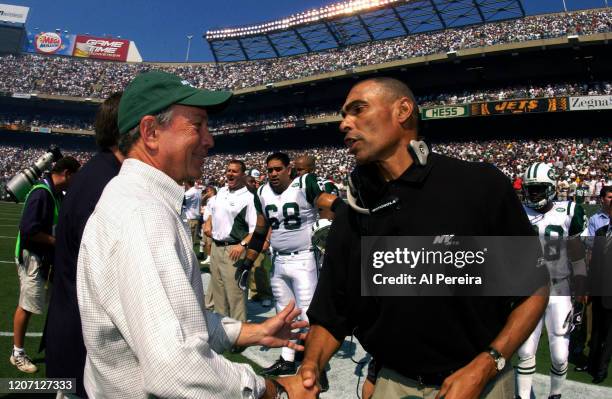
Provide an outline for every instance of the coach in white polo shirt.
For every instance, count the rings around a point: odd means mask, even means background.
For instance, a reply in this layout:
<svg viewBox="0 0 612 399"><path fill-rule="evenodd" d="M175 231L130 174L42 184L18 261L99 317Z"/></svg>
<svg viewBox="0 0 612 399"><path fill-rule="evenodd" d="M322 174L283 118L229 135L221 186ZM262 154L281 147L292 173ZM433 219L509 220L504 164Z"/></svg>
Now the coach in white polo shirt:
<svg viewBox="0 0 612 399"><path fill-rule="evenodd" d="M246 293L239 288L235 278L236 269L234 265L244 254L252 233L255 227L257 216L254 204L254 196L245 186L246 166L242 160L230 160L226 169L226 179L227 183L209 203L210 207L213 239L211 254L211 281L210 286L214 300L214 311L240 321L246 321Z"/></svg>

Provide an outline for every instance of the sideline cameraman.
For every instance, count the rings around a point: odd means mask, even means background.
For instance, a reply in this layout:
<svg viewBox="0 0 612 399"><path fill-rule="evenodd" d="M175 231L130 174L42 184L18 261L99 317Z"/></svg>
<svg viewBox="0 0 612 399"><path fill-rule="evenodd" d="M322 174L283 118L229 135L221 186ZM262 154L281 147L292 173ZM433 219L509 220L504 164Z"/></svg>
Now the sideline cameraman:
<svg viewBox="0 0 612 399"><path fill-rule="evenodd" d="M22 372L31 373L37 372L37 368L26 354L24 348L25 335L31 314L42 314L44 309L46 297L46 281L50 281L51 265L54 255L55 243L54 230L57 222L62 191L67 189L73 176L80 167L80 163L72 157L64 157L57 161L50 174L32 187L26 198L19 226L19 233L15 250L15 255L20 283L20 291L19 302L14 315L13 338L14 345L9 361Z"/></svg>

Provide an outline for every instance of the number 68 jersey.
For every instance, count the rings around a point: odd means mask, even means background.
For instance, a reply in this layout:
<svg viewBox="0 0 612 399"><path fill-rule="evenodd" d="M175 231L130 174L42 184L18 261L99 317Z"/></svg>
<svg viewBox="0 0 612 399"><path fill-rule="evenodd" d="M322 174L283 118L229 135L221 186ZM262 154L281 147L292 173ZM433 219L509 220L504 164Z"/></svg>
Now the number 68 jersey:
<svg viewBox="0 0 612 399"><path fill-rule="evenodd" d="M554 201L550 210L544 214L525 206L526 212L533 227L539 235L545 261L552 279L563 279L570 276L570 260L567 253L567 239L579 234L584 230L586 221L583 208L579 205L571 201Z"/></svg>
<svg viewBox="0 0 612 399"><path fill-rule="evenodd" d="M292 252L308 250L312 247L311 240L311 227L316 221L318 217L318 210L314 202L321 192L315 175L310 173L294 179L286 190L279 194L272 189L269 183L259 188L255 197L255 208L265 217L272 229L271 240L271 246L274 251L287 252Z"/></svg>

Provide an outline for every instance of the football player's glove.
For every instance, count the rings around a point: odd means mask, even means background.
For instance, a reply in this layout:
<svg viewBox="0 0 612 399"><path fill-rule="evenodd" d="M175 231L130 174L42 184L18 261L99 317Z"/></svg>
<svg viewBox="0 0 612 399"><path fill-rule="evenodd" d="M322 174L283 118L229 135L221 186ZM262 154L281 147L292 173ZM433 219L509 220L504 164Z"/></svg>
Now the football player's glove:
<svg viewBox="0 0 612 399"><path fill-rule="evenodd" d="M234 265L236 268L235 274L235 278L239 287L242 291L246 291L248 282L249 273L253 265L253 261L246 259L241 259L237 261Z"/></svg>
<svg viewBox="0 0 612 399"><path fill-rule="evenodd" d="M586 307L584 304L576 302L574 303L563 324L563 328L566 328L567 334L573 332L576 328L580 328L583 322L585 309Z"/></svg>
<svg viewBox="0 0 612 399"><path fill-rule="evenodd" d="M331 226L332 222L328 219L319 219L313 224L311 229L312 231L311 241L313 246L318 249L321 253L325 254L325 247L327 239Z"/></svg>
<svg viewBox="0 0 612 399"><path fill-rule="evenodd" d="M557 177L552 165L541 162L536 162L528 167L523 176L523 180L522 187L524 195L525 206L538 210L543 208L556 197L556 181Z"/></svg>

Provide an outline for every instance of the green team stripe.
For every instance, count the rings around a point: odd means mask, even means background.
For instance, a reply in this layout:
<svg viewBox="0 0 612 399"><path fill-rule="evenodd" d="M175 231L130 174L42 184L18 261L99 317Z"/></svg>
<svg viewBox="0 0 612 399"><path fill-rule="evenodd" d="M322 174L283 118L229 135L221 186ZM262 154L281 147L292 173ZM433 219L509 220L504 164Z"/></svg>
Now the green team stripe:
<svg viewBox="0 0 612 399"><path fill-rule="evenodd" d="M533 168L533 165L530 165L527 170L526 176L528 177L526 178L530 178L530 175Z"/></svg>
<svg viewBox="0 0 612 399"><path fill-rule="evenodd" d="M532 178L536 178L537 176L537 171L541 164L542 163L539 163L535 164L535 165Z"/></svg>
<svg viewBox="0 0 612 399"><path fill-rule="evenodd" d="M569 201L568 204L567 211L567 215L570 215L571 214L572 202L573 201Z"/></svg>

